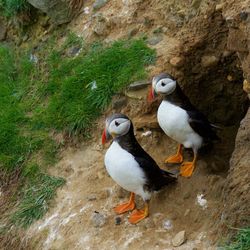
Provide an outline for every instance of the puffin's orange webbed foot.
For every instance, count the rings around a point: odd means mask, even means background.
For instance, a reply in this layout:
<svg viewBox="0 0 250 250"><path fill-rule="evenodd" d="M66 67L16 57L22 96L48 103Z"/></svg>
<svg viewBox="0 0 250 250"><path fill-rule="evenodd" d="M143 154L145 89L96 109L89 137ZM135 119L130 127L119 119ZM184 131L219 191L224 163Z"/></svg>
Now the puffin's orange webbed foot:
<svg viewBox="0 0 250 250"><path fill-rule="evenodd" d="M114 210L117 214L121 214L129 211L134 210L135 206L135 203L128 203L130 202L119 205L114 208Z"/></svg>
<svg viewBox="0 0 250 250"><path fill-rule="evenodd" d="M179 163L183 162L183 156L179 154L177 154L172 156L171 156L166 159L165 162L166 163Z"/></svg>
<svg viewBox="0 0 250 250"><path fill-rule="evenodd" d="M181 166L180 172L181 176L185 177L189 177L192 176L193 170L194 170L194 166L193 162L184 162Z"/></svg>
<svg viewBox="0 0 250 250"><path fill-rule="evenodd" d="M188 177L192 176L192 174L194 170L196 162L196 160L197 156L195 154L193 161L191 162L184 162L181 166L180 171L180 175L184 177Z"/></svg>
<svg viewBox="0 0 250 250"><path fill-rule="evenodd" d="M135 196L134 193L131 193L131 195L129 201L129 202L121 204L115 207L114 210L117 214L121 214L129 211L134 210L135 206L135 204L134 200Z"/></svg>
<svg viewBox="0 0 250 250"><path fill-rule="evenodd" d="M132 224L135 224L147 217L149 214L148 202L147 204L146 202L145 208L140 210L134 210L131 214L129 218L129 222Z"/></svg>
<svg viewBox="0 0 250 250"><path fill-rule="evenodd" d="M179 143L177 153L175 155L168 157L165 161L165 163L179 163L183 162L182 149L182 145L180 144Z"/></svg>

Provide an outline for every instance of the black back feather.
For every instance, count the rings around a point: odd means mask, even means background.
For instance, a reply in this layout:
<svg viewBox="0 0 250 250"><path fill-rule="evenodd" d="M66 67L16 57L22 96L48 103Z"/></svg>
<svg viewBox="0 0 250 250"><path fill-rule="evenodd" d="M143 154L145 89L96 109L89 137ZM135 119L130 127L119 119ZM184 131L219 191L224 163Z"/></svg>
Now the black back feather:
<svg viewBox="0 0 250 250"><path fill-rule="evenodd" d="M165 96L165 100L169 101L171 103L180 107L186 111L189 117L189 123L193 130L202 137L203 137L204 141L207 142L215 140L219 140L219 138L216 133L212 126L204 114L194 107L186 95L185 95L180 87L176 81L176 87L175 91L171 94L167 96Z"/></svg>
<svg viewBox="0 0 250 250"><path fill-rule="evenodd" d="M137 141L134 135L133 126L131 122L131 126L129 132L125 135L118 137L114 139L121 147L133 155L135 159L143 170L146 176L147 180L147 188L152 191L154 190L156 191L169 184L176 181L176 177L175 177L170 173L164 170L160 169L156 162L153 160L151 156L147 154Z"/></svg>

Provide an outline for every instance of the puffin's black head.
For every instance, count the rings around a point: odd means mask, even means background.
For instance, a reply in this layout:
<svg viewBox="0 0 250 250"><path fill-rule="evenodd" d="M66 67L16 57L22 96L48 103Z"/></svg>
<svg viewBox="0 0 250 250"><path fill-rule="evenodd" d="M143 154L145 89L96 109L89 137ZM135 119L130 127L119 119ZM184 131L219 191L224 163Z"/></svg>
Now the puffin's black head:
<svg viewBox="0 0 250 250"><path fill-rule="evenodd" d="M132 124L129 118L125 115L120 113L116 113L108 117L105 122L105 128L102 135L102 144L106 144L104 143L112 138L113 138L124 135L128 133Z"/></svg>
<svg viewBox="0 0 250 250"><path fill-rule="evenodd" d="M173 93L175 91L177 83L175 79L170 75L165 73L161 73L153 78L152 83L152 87L150 91L148 99L151 101L153 100L156 94L168 95Z"/></svg>

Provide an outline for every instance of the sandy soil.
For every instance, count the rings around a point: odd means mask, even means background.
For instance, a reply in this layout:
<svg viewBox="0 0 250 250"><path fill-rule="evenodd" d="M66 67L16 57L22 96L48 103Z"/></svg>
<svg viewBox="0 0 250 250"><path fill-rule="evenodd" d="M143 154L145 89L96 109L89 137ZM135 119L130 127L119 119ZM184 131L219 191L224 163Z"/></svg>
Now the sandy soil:
<svg viewBox="0 0 250 250"><path fill-rule="evenodd" d="M100 140L104 118L99 121L97 128L94 132L94 138L87 143L83 143L78 149L73 148L63 152L61 160L53 170L52 174L63 176L67 181L66 185L59 190L54 204L43 219L33 224L29 230L26 239L34 249L146 249L173 249L171 241L175 234L182 230L186 230L187 238L186 243L175 249L215 249L212 233L214 220L220 201L220 194L224 180L222 176L211 173L210 166L214 160L206 161L200 156L194 175L189 179L180 177L176 185L168 187L154 195L150 205L150 217L136 225L128 224L128 214L120 215L121 221L120 225L116 225L116 215L112 209L115 205L128 200L129 194L118 187L107 174L103 162L106 149L101 146ZM135 132L140 143L154 158L162 168L171 170L178 169L178 166L167 166L163 163L164 158L176 150L176 143L168 138L158 129L149 129L153 133L148 137L141 136L149 128L141 128ZM145 114L143 121L149 124L156 117ZM99 213L103 224L93 221L93 215ZM208 202L202 206L198 201L199 194ZM130 100L130 104L125 109L135 104L138 100ZM191 158L190 152L185 152L185 159ZM142 201L138 198L137 202L138 206L142 206ZM137 115L130 114L132 119L136 120Z"/></svg>
<svg viewBox="0 0 250 250"><path fill-rule="evenodd" d="M216 240L220 237L217 227L221 220L220 209L222 205L221 194L229 166L229 159L234 148L234 141L239 122L244 115L244 105L245 97L242 93L242 72L239 68L236 56L226 52L226 46L227 28L220 12L214 10L216 1L212 4L207 1L170 1L156 0L146 1L114 0L107 3L96 15L87 9L68 25L69 29L84 37L88 42L99 39L109 42L119 38L126 38L132 33L139 37L145 34L150 38L160 38L159 42L152 46L157 52L157 64L148 68L150 77L164 70L173 74L180 79L188 95L195 104L213 121L221 123L223 127L220 135L223 139L221 144L216 145L214 150L199 157L196 170L191 179L180 177L176 185L169 187L154 195L150 205L150 217L136 225L130 225L127 220L128 214L122 215L120 225L116 225L117 217L112 209L115 205L126 201L130 195L118 187L107 174L103 162L106 149L101 146L101 136L104 120L104 116L100 118L92 134L93 138L87 142L83 142L72 148L68 148L62 153L60 162L52 169L51 174L62 176L68 181L58 192L57 197L49 211L43 219L33 224L28 231L24 240L33 249L149 249L173 249L171 240L180 230L186 230L187 240L182 246L174 249L193 249L204 250L215 249ZM161 130L147 124L155 123L155 115L157 103L150 109L143 99L139 100L130 98L127 106L122 109L133 121L143 121L144 125L140 126L140 122L136 123L136 137L147 152L155 159L159 166L165 169L178 170L178 166L167 166L163 163L165 158L175 152L177 144L163 134ZM214 55L219 58L219 63L210 68L202 68L201 59L203 55ZM184 64L181 68L170 65L170 59L175 56L182 56L186 58ZM151 130L153 135L147 137L142 137L142 133ZM94 1L85 1L84 8L91 7ZM97 28L104 33L97 36L93 31ZM189 151L185 151L185 159L193 157ZM230 73L236 80L230 81L226 78ZM160 27L163 29L161 33L153 32ZM140 207L143 203L138 198L137 202ZM201 206L197 200L206 204ZM106 114L115 111L109 109ZM92 218L100 218L99 222Z"/></svg>

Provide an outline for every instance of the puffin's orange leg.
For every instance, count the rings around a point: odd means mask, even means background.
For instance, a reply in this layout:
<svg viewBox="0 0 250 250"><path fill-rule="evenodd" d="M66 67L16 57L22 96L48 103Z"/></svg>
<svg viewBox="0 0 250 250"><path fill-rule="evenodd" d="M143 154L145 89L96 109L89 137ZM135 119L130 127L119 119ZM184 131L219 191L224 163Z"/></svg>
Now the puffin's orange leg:
<svg viewBox="0 0 250 250"><path fill-rule="evenodd" d="M190 177L192 174L195 167L196 162L197 158L197 154L195 152L194 157L194 158L192 162L185 162L181 165L180 172L181 176L188 177Z"/></svg>
<svg viewBox="0 0 250 250"><path fill-rule="evenodd" d="M147 217L149 214L149 205L147 201L145 204L145 205L144 209L138 210L137 209L132 212L129 218L129 222L133 224L135 224Z"/></svg>
<svg viewBox="0 0 250 250"><path fill-rule="evenodd" d="M121 214L126 212L129 211L133 210L135 207L135 194L133 193L131 193L129 201L126 203L124 203L115 207L114 210L117 214Z"/></svg>
<svg viewBox="0 0 250 250"><path fill-rule="evenodd" d="M165 161L165 163L181 163L183 161L182 150L182 146L180 143L178 146L177 153L175 155L168 157Z"/></svg>

